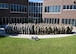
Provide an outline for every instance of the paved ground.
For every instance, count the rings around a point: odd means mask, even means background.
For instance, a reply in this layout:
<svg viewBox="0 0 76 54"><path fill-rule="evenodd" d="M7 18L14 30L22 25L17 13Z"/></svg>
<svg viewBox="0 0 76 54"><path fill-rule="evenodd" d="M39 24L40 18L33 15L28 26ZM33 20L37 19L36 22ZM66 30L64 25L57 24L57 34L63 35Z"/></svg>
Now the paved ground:
<svg viewBox="0 0 76 54"><path fill-rule="evenodd" d="M24 35L20 34L16 36L11 36L9 37L18 38L26 38L31 39L31 37L38 37L39 39L48 38L58 38L71 36L76 35L76 34L63 34L51 35Z"/></svg>
<svg viewBox="0 0 76 54"><path fill-rule="evenodd" d="M76 27L73 27L73 30L71 31L76 32Z"/></svg>

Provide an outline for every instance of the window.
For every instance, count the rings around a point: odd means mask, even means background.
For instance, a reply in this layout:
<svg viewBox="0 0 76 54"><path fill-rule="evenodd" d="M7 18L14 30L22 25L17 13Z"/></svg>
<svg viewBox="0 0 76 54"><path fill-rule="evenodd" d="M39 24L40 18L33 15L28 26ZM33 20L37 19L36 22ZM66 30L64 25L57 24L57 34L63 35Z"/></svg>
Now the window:
<svg viewBox="0 0 76 54"><path fill-rule="evenodd" d="M44 18L44 23L46 23L46 18Z"/></svg>
<svg viewBox="0 0 76 54"><path fill-rule="evenodd" d="M38 3L36 3L36 6L38 6Z"/></svg>
<svg viewBox="0 0 76 54"><path fill-rule="evenodd" d="M60 21L58 20L60 19L57 19L57 23L58 25Z"/></svg>
<svg viewBox="0 0 76 54"><path fill-rule="evenodd" d="M24 5L12 4L11 3L10 8L11 12L26 12L26 6Z"/></svg>
<svg viewBox="0 0 76 54"><path fill-rule="evenodd" d="M25 8L22 4L21 9L21 11L23 12L27 12L23 9Z"/></svg>
<svg viewBox="0 0 76 54"><path fill-rule="evenodd" d="M8 4L6 3L0 3L0 9L8 9Z"/></svg>
<svg viewBox="0 0 76 54"><path fill-rule="evenodd" d="M54 18L52 18L52 24L54 24Z"/></svg>
<svg viewBox="0 0 76 54"><path fill-rule="evenodd" d="M55 12L58 12L58 6L55 6L55 10L54 8Z"/></svg>
<svg viewBox="0 0 76 54"><path fill-rule="evenodd" d="M67 19L67 24L69 24L69 19Z"/></svg>
<svg viewBox="0 0 76 54"><path fill-rule="evenodd" d="M57 6L57 12L60 12L60 6Z"/></svg>
<svg viewBox="0 0 76 54"><path fill-rule="evenodd" d="M42 7L41 6L39 10L40 10L41 13L42 11Z"/></svg>
<svg viewBox="0 0 76 54"><path fill-rule="evenodd" d="M46 6L45 8L45 12L60 12L60 6Z"/></svg>
<svg viewBox="0 0 76 54"><path fill-rule="evenodd" d="M62 23L64 24L64 19L62 19Z"/></svg>
<svg viewBox="0 0 76 54"><path fill-rule="evenodd" d="M56 12L56 8L57 7L53 6L53 12Z"/></svg>
<svg viewBox="0 0 76 54"><path fill-rule="evenodd" d="M49 12L49 5L47 8L48 10L47 11Z"/></svg>
<svg viewBox="0 0 76 54"><path fill-rule="evenodd" d="M43 6L43 3L40 3L40 6Z"/></svg>
<svg viewBox="0 0 76 54"><path fill-rule="evenodd" d="M63 9L76 9L76 5L65 5L64 4Z"/></svg>
<svg viewBox="0 0 76 54"><path fill-rule="evenodd" d="M53 12L54 11L54 7L52 6L49 7L50 12Z"/></svg>
<svg viewBox="0 0 76 54"><path fill-rule="evenodd" d="M74 6L70 5L70 9L72 9L72 7Z"/></svg>
<svg viewBox="0 0 76 54"><path fill-rule="evenodd" d="M68 24L71 24L71 19L69 19Z"/></svg>
<svg viewBox="0 0 76 54"><path fill-rule="evenodd" d="M76 25L76 18L75 20L75 27Z"/></svg>
<svg viewBox="0 0 76 54"><path fill-rule="evenodd" d="M12 12L13 10L13 6L12 4L10 8L11 10Z"/></svg>
<svg viewBox="0 0 76 54"><path fill-rule="evenodd" d="M52 12L52 7L50 5L49 9L50 11L48 12Z"/></svg>
<svg viewBox="0 0 76 54"><path fill-rule="evenodd" d="M51 22L51 17L50 19L50 24Z"/></svg>
<svg viewBox="0 0 76 54"><path fill-rule="evenodd" d="M67 19L65 19L65 24L67 24Z"/></svg>
<svg viewBox="0 0 76 54"><path fill-rule="evenodd" d="M67 9L69 9L69 5L67 5Z"/></svg>
<svg viewBox="0 0 76 54"><path fill-rule="evenodd" d="M28 7L24 6L24 12L27 12L27 9L26 8Z"/></svg>
<svg viewBox="0 0 76 54"><path fill-rule="evenodd" d="M76 19L72 19L66 18L68 19L62 19L62 23L65 24L72 24L70 25L76 26Z"/></svg>
<svg viewBox="0 0 76 54"><path fill-rule="evenodd" d="M14 11L16 11L16 5L14 5Z"/></svg>
<svg viewBox="0 0 76 54"><path fill-rule="evenodd" d="M59 24L59 18L44 18L44 23L50 23L55 24Z"/></svg>
<svg viewBox="0 0 76 54"><path fill-rule="evenodd" d="M74 23L74 19L72 19L72 26Z"/></svg>
<svg viewBox="0 0 76 54"><path fill-rule="evenodd" d="M33 3L31 2L29 2L29 6L33 6Z"/></svg>
<svg viewBox="0 0 76 54"><path fill-rule="evenodd" d="M48 7L45 7L45 12L48 12Z"/></svg>
<svg viewBox="0 0 76 54"><path fill-rule="evenodd" d="M50 18L48 18L48 23L50 23Z"/></svg>
<svg viewBox="0 0 76 54"><path fill-rule="evenodd" d="M64 4L63 9L66 9L66 5L65 6Z"/></svg>
<svg viewBox="0 0 76 54"><path fill-rule="evenodd" d="M74 9L76 9L76 5L74 5Z"/></svg>
<svg viewBox="0 0 76 54"><path fill-rule="evenodd" d="M55 19L55 22L54 23L58 22L57 21L56 17Z"/></svg>

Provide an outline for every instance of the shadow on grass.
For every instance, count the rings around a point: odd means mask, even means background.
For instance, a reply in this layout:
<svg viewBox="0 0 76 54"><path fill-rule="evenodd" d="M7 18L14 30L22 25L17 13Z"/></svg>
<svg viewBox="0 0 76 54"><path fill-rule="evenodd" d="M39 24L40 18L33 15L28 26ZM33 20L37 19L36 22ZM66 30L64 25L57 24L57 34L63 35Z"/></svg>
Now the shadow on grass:
<svg viewBox="0 0 76 54"><path fill-rule="evenodd" d="M0 38L5 38L11 36L18 36L18 34L3 34L5 35L0 35Z"/></svg>
<svg viewBox="0 0 76 54"><path fill-rule="evenodd" d="M18 36L18 34L0 34L0 38L3 38L11 36Z"/></svg>
<svg viewBox="0 0 76 54"><path fill-rule="evenodd" d="M4 38L8 36L0 35L0 38Z"/></svg>
<svg viewBox="0 0 76 54"><path fill-rule="evenodd" d="M10 34L7 36L18 36L18 34Z"/></svg>

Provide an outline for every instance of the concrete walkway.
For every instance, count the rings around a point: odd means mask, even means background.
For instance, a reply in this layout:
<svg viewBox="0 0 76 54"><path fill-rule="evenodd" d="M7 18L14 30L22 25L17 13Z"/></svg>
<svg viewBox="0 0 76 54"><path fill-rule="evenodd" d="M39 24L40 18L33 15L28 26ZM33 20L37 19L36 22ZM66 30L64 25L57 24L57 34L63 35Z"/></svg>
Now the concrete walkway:
<svg viewBox="0 0 76 54"><path fill-rule="evenodd" d="M76 35L76 34L63 34L51 35L24 35L20 34L16 36L10 36L8 37L19 38L26 38L31 39L31 37L38 37L39 39L50 38L58 38L65 37L72 36Z"/></svg>

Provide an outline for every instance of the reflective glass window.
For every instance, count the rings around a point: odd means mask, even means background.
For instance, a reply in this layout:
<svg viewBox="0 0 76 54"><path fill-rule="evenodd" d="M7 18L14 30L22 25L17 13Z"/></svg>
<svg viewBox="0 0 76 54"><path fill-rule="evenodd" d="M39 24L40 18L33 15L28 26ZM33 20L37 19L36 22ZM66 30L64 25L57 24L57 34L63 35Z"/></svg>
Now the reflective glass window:
<svg viewBox="0 0 76 54"><path fill-rule="evenodd" d="M65 6L64 4L63 9L66 9L66 5Z"/></svg>
<svg viewBox="0 0 76 54"><path fill-rule="evenodd" d="M69 5L67 5L67 9L69 9Z"/></svg>
<svg viewBox="0 0 76 54"><path fill-rule="evenodd" d="M73 5L70 5L70 9L72 9Z"/></svg>
<svg viewBox="0 0 76 54"><path fill-rule="evenodd" d="M74 9L76 9L76 5L74 5Z"/></svg>

